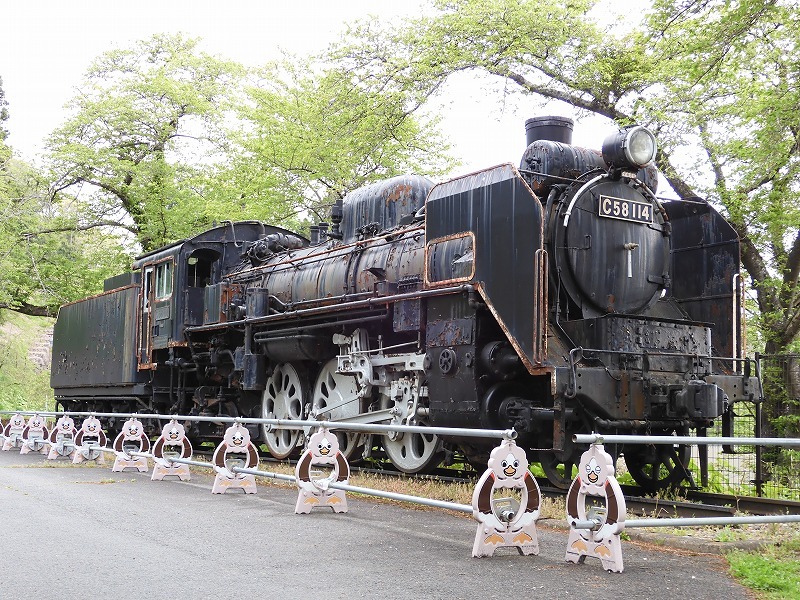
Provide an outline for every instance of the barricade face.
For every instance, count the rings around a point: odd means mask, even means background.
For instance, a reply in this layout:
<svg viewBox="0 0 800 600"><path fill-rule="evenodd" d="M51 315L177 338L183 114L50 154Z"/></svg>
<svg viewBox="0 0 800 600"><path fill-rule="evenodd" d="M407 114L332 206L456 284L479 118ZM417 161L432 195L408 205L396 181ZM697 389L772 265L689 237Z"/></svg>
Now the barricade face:
<svg viewBox="0 0 800 600"><path fill-rule="evenodd" d="M505 440L491 452L487 469L477 483L472 500L473 516L479 522L473 547L472 555L476 557L491 556L497 547L515 547L522 555L539 554L538 539L535 524L539 516L541 495L537 482L530 474L525 451L510 440ZM521 498L519 504L512 498L494 498L494 493L501 489L517 489L521 491Z"/></svg>
<svg viewBox="0 0 800 600"><path fill-rule="evenodd" d="M37 452L45 455L49 453L49 431L46 426L45 419L38 414L34 414L28 421L23 431L22 437L23 441L20 450L20 454L26 454L30 452Z"/></svg>
<svg viewBox="0 0 800 600"><path fill-rule="evenodd" d="M189 440L186 436L185 429L177 420L173 419L164 425L161 435L154 444L152 453L154 460L154 465L151 480L155 481L162 480L168 476L176 476L182 481L187 481L191 479L189 465L171 461L170 458L180 458L190 460L193 454L193 449Z"/></svg>
<svg viewBox="0 0 800 600"><path fill-rule="evenodd" d="M345 456L341 453L336 435L325 428L321 429L309 437L306 448L299 460L295 470L296 480L299 492L295 510L296 514L310 513L313 507L329 507L336 513L347 512L347 501L344 491L330 488L330 483L335 482L346 485L349 483L350 468ZM313 471L314 466L332 466L331 473L325 478L315 478Z"/></svg>
<svg viewBox="0 0 800 600"><path fill-rule="evenodd" d="M75 442L77 431L73 419L67 415L62 415L58 420L50 435L50 451L47 457L48 460L54 460L63 457L74 459L77 449Z"/></svg>
<svg viewBox="0 0 800 600"><path fill-rule="evenodd" d="M566 509L567 518L570 528L565 558L568 562L583 563L587 556L598 558L601 562L604 569L614 572L623 572L623 562L620 535L625 525L626 503L620 487L614 475L614 463L612 458L604 449L602 445L592 445L581 457L578 474L573 481L567 494ZM585 511L587 497L602 498L605 509ZM577 527L581 522L596 521L596 526L590 529Z"/></svg>
<svg viewBox="0 0 800 600"><path fill-rule="evenodd" d="M113 448L116 453L116 458L112 470L114 472L120 472L127 468L134 468L141 472L146 472L149 468L147 458L142 456L133 456L132 453L137 453L148 452L150 448L150 441L144 431L143 423L135 418L130 418L124 423L121 431L114 440Z"/></svg>
<svg viewBox="0 0 800 600"><path fill-rule="evenodd" d="M217 446L212 459L214 468L217 473L212 490L212 494L221 494L231 489L241 489L247 494L252 494L257 492L254 474L234 473L232 469L256 469L259 463L258 452L250 437L249 431L240 423L235 423L226 430L222 442Z"/></svg>
<svg viewBox="0 0 800 600"><path fill-rule="evenodd" d="M23 434L26 424L25 418L20 414L14 414L11 418L3 430L4 440L2 448L3 451L8 451L13 448L21 448L24 439Z"/></svg>

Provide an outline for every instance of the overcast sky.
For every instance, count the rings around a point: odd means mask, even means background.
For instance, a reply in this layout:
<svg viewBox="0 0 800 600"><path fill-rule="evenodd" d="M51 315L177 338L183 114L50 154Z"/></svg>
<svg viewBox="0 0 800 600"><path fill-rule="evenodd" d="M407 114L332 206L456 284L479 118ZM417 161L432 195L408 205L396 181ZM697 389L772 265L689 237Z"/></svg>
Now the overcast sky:
<svg viewBox="0 0 800 600"><path fill-rule="evenodd" d="M116 0L0 0L0 72L10 114L6 127L11 132L8 141L23 158L33 159L40 150L43 139L64 120L63 105L73 96L89 63L104 51L117 47L125 48L156 33L182 32L202 39L201 49L254 67L278 56L280 48L302 55L317 52L339 37L346 23L371 13L386 19L399 19L419 12L419 0L162 0L137 0L129 3ZM517 163L524 148L524 120L541 112L532 99L503 102L500 97L487 94L482 84L463 74L449 88L443 99L445 117L444 128L456 154L464 162L459 172L467 172L505 162ZM575 142L598 148L611 126L596 120L575 126ZM547 113L569 116L569 107L554 106Z"/></svg>

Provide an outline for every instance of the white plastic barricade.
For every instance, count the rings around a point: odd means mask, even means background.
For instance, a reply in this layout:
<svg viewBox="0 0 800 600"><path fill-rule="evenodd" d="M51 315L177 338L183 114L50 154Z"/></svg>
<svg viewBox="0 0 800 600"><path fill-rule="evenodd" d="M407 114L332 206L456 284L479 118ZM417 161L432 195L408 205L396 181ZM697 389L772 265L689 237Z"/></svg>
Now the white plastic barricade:
<svg viewBox="0 0 800 600"><path fill-rule="evenodd" d="M539 517L541 496L539 487L529 470L525 451L512 440L503 440L501 444L491 452L487 469L479 480L473 494L472 505L474 518L479 522L473 546L472 556L476 557L491 556L497 547L515 547L522 555L539 554L538 538L536 530L536 521ZM495 498L494 494L499 490L515 490L521 490L521 498L518 503L513 497Z"/></svg>
<svg viewBox="0 0 800 600"><path fill-rule="evenodd" d="M604 449L602 445L592 445L581 457L577 476L573 481L567 495L566 506L567 519L570 529L565 559L571 562L582 563L587 556L598 558L606 570L616 572L623 572L623 562L620 535L625 526L626 503L620 487L614 475L615 469L612 457ZM601 499L600 505L593 505L587 514L586 505L587 498ZM588 521L596 521L598 525L588 529L579 526Z"/></svg>
<svg viewBox="0 0 800 600"><path fill-rule="evenodd" d="M132 416L123 425L122 429L115 439L113 449L116 453L116 458L112 468L112 472L120 472L128 468L133 468L145 473L149 468L147 457L136 454L149 452L150 446L150 441L140 420Z"/></svg>
<svg viewBox="0 0 800 600"><path fill-rule="evenodd" d="M156 481L168 476L178 477L182 481L188 481L191 477L188 464L176 462L170 458L191 459L193 452L192 445L186 436L185 429L177 420L173 419L164 425L161 434L154 444L152 452L154 464L151 480Z"/></svg>
<svg viewBox="0 0 800 600"><path fill-rule="evenodd" d="M75 439L77 435L77 431L73 419L67 415L62 415L58 420L50 435L50 450L47 457L48 460L54 460L63 457L73 459L77 450Z"/></svg>
<svg viewBox="0 0 800 600"><path fill-rule="evenodd" d="M26 425L26 421L23 415L18 413L12 416L4 428L3 431L4 440L2 448L3 451L8 451L13 448L21 448L23 441L23 434Z"/></svg>
<svg viewBox="0 0 800 600"><path fill-rule="evenodd" d="M614 476L614 467L612 459L603 449L603 442L629 444L669 445L678 444L719 445L752 445L800 447L800 439L790 438L746 438L724 437L719 438L680 436L607 435L594 433L573 435L573 441L577 443L587 443L591 446L582 456L577 475L570 488L567 498L567 520L570 526L570 534L567 546L566 561L583 562L587 556L599 558L604 568L613 572L622 572L623 562L620 535L625 528L715 526L764 523L800 523L800 515L743 516L737 517L625 519L626 506L621 490ZM585 505L587 496L602 497L604 506L592 506L587 513Z"/></svg>
<svg viewBox="0 0 800 600"><path fill-rule="evenodd" d="M107 438L100 422L98 418L94 416L88 416L82 423L75 439L76 451L73 460L73 464L79 464L85 461L96 461L100 463L105 463L103 452L97 448L106 446Z"/></svg>
<svg viewBox="0 0 800 600"><path fill-rule="evenodd" d="M240 423L235 423L226 430L222 441L215 450L212 461L217 474L212 490L212 494L221 494L232 489L241 489L247 494L253 494L257 492L255 477L251 474L235 472L239 469L256 469L259 463L258 452L250 437L248 430Z"/></svg>
<svg viewBox="0 0 800 600"><path fill-rule="evenodd" d="M45 418L37 414L33 414L29 419L23 431L23 441L20 450L20 454L26 454L30 452L34 452L47 455L49 452L49 431L46 425Z"/></svg>
<svg viewBox="0 0 800 600"><path fill-rule="evenodd" d="M323 428L309 437L306 448L298 461L295 472L299 492L295 510L296 514L310 513L313 507L330 507L335 513L347 512L347 500L343 490L330 488L330 483L334 482L347 485L349 481L350 471L348 462L340 450L337 437L326 428ZM316 477L314 471L314 467L327 466L332 467L331 472L325 477Z"/></svg>

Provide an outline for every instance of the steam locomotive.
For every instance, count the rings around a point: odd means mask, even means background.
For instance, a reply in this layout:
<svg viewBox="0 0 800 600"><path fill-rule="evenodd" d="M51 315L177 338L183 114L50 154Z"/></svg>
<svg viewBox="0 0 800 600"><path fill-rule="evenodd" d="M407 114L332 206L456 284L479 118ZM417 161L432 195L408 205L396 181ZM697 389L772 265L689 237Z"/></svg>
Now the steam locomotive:
<svg viewBox="0 0 800 600"><path fill-rule="evenodd" d="M132 272L107 280L105 293L61 307L55 328L51 382L58 405L67 410L331 420L473 428L516 428L518 440L554 484L566 487L581 454L570 437L578 432L685 434L694 429L701 436L717 419L730 426L734 402L753 399L758 383L743 355L739 242L735 232L714 208L700 199L662 201L656 198L655 137L641 125L620 129L606 138L601 152L571 145L573 121L560 117L539 117L526 121L527 145L519 166L504 164L437 184L419 176L398 176L354 191L332 206L330 222L312 226L310 238L257 221L230 222L136 258ZM369 456L387 459L401 472L421 472L460 458L482 463L490 444L456 436L342 433L339 444L351 460ZM651 491L689 478L686 446L631 446L611 449L623 454L633 479ZM253 426L251 434L279 459L293 455L303 443L303 431ZM188 422L187 435L199 440L221 437L223 424ZM105 424L113 431L122 421L111 419Z"/></svg>

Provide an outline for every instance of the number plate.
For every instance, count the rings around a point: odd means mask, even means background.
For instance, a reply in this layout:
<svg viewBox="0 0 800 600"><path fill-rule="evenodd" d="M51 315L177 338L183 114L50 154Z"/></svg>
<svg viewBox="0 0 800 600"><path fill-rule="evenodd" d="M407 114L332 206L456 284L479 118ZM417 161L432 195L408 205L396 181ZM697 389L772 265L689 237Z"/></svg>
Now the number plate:
<svg viewBox="0 0 800 600"><path fill-rule="evenodd" d="M644 223L653 223L653 206L649 203L641 202L601 195L599 202L599 216Z"/></svg>

